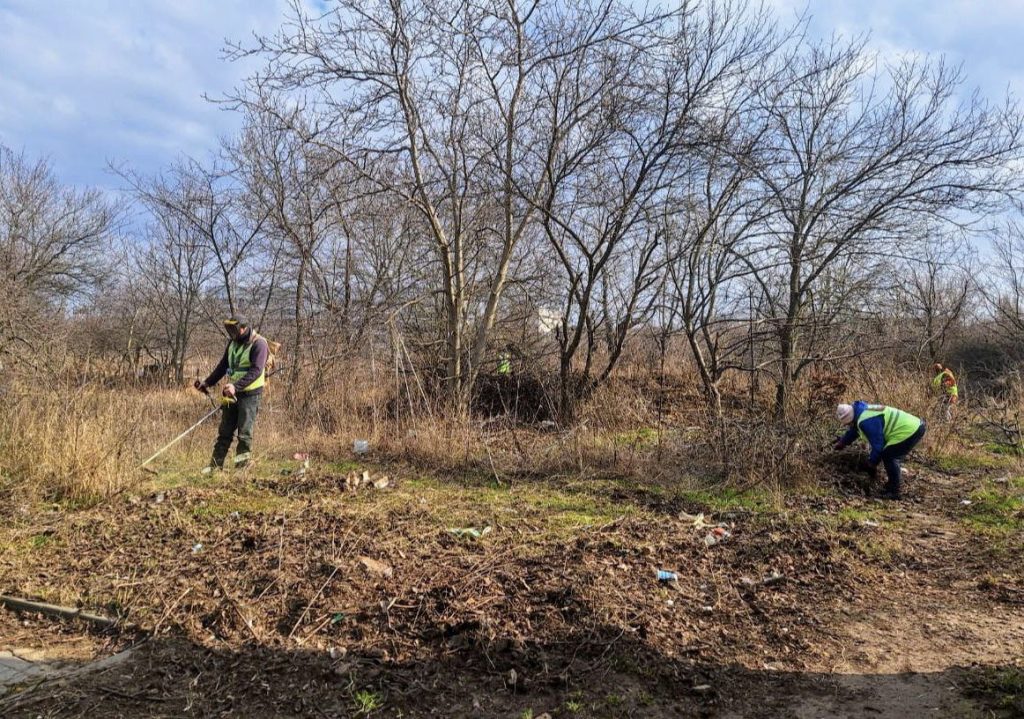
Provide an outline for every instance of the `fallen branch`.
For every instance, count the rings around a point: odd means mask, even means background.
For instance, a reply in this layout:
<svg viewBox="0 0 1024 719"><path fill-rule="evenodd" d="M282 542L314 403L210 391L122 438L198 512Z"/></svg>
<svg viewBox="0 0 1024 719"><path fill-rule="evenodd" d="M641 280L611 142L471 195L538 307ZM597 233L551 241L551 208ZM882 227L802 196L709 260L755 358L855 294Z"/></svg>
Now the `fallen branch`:
<svg viewBox="0 0 1024 719"><path fill-rule="evenodd" d="M119 619L114 619L90 613L78 608L64 607L0 594L0 604L14 611L22 611L39 613L48 616L66 619L77 619L106 628L135 629L134 625L122 623Z"/></svg>
<svg viewBox="0 0 1024 719"><path fill-rule="evenodd" d="M327 586L338 572L339 567L336 565L328 578L324 582L316 593L309 601L301 615L292 628L288 636L288 640L292 638L305 618L313 604L319 597Z"/></svg>

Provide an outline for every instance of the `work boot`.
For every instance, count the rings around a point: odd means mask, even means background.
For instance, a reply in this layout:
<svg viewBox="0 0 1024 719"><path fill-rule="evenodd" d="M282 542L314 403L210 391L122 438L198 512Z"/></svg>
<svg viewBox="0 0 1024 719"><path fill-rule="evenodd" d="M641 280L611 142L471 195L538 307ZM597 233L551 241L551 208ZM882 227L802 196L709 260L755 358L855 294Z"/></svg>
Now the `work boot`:
<svg viewBox="0 0 1024 719"><path fill-rule="evenodd" d="M879 495L879 498L887 500L902 500L902 495L899 489L894 487L890 484L886 484L883 488Z"/></svg>
<svg viewBox="0 0 1024 719"><path fill-rule="evenodd" d="M250 452L244 452L236 455L233 460L235 469L243 469L250 465L252 461L252 456Z"/></svg>
<svg viewBox="0 0 1024 719"><path fill-rule="evenodd" d="M214 473L220 473L224 471L224 467L217 465L208 465L201 470L201 475L210 475Z"/></svg>

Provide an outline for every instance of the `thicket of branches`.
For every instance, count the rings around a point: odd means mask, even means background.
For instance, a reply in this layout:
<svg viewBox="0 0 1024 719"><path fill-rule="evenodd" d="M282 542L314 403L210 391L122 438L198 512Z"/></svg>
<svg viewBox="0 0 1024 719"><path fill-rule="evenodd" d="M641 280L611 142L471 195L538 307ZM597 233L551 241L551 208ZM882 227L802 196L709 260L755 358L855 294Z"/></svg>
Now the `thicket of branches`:
<svg viewBox="0 0 1024 719"><path fill-rule="evenodd" d="M966 85L961 69L932 58L878 59L859 38L816 41L743 0L681 3L674 11L642 10L616 0L553 2L336 0L318 17L296 2L277 33L230 49L231 58L258 58L262 68L221 102L241 114L244 128L211 158L184 158L155 177L118 167L132 206L115 207L99 192L63 187L47 164L4 149L0 154L0 355L6 366L47 371L66 366L92 378L156 376L180 383L220 349L219 319L237 313L285 345L286 387L296 407L308 402L324 378L368 361L399 368L411 395L463 415L501 354L511 354L516 372L552 386L554 416L567 424L640 342L692 364L710 412L723 416L722 380L741 376L773 386L773 413L782 421L791 413L793 390L814 368L886 358L969 362L978 377L1004 377L1024 338L1024 231L1013 220L1021 193L1022 120L1016 105L984 99ZM140 208L145 223L122 219Z"/></svg>

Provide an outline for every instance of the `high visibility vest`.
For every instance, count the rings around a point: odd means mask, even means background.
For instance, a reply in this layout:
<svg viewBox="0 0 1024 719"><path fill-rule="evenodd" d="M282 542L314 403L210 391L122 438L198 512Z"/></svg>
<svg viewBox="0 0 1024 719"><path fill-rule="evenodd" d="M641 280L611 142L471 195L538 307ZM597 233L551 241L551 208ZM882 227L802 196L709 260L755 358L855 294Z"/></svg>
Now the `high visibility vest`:
<svg viewBox="0 0 1024 719"><path fill-rule="evenodd" d="M503 375L511 374L511 356L507 353L503 353L499 358L497 369L497 373Z"/></svg>
<svg viewBox="0 0 1024 719"><path fill-rule="evenodd" d="M883 428L884 448L901 442L913 435L921 427L921 420L915 416L896 408L880 405L869 405L861 414L857 422L859 436L865 441L869 441L860 426L864 421L880 415L883 416Z"/></svg>
<svg viewBox="0 0 1024 719"><path fill-rule="evenodd" d="M943 388L947 395L954 397L958 396L958 387L954 376L950 370L945 369L933 379L933 387L937 390Z"/></svg>
<svg viewBox="0 0 1024 719"><path fill-rule="evenodd" d="M248 344L235 341L230 342L227 350L228 364L228 377L233 384L244 377L251 367L251 360L250 356L252 348L258 340L267 341L253 330ZM266 366L264 366L259 375L253 382L239 391L248 392L264 387L266 381Z"/></svg>

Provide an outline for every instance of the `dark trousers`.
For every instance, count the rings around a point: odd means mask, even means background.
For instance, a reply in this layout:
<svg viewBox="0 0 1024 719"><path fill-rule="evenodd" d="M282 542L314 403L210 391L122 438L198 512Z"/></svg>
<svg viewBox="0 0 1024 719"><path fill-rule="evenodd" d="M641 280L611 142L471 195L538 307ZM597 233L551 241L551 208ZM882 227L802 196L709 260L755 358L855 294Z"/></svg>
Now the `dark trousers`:
<svg viewBox="0 0 1024 719"><path fill-rule="evenodd" d="M237 439L236 456L251 452L254 427L260 404L262 392L255 393L239 395L236 402L223 408L216 442L214 446L211 462L212 466L223 467L226 458L234 437L237 431Z"/></svg>
<svg viewBox="0 0 1024 719"><path fill-rule="evenodd" d="M881 454L881 460L884 465L888 478L888 482L883 491L899 494L901 490L901 462L913 449L920 441L926 433L926 423L922 420L921 425L915 433L903 441L885 448Z"/></svg>

